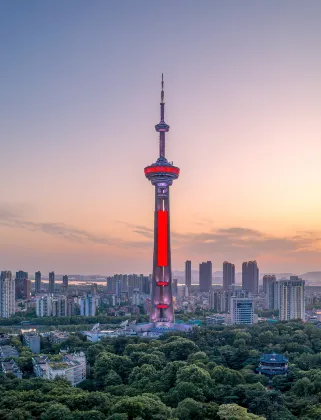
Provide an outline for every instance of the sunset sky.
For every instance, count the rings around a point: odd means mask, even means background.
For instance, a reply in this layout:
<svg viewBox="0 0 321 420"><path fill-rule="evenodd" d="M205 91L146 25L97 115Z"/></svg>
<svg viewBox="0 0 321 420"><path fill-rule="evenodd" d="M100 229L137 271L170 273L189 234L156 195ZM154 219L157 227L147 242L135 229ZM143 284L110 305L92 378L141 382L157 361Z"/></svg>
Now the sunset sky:
<svg viewBox="0 0 321 420"><path fill-rule="evenodd" d="M163 71L165 80L166 122L171 126L167 139L167 157L181 168L181 175L171 190L172 263L173 269L183 269L185 259L191 259L195 269L201 261L212 260L214 270L220 270L224 260L234 262L239 272L243 260L257 259L261 272L303 272L321 270L321 2L317 0L226 0L222 1L78 0L3 0L0 4L0 137L1 141L0 190L0 269L64 273L111 274L118 272L152 272L153 189L144 176L143 168L158 158L158 136L153 126L159 121L160 79Z"/></svg>

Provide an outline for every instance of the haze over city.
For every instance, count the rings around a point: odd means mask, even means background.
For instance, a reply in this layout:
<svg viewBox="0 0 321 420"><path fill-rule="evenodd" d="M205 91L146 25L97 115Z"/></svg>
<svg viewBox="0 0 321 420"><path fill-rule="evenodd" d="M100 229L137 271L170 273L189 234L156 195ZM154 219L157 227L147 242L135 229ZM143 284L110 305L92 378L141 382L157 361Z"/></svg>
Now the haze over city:
<svg viewBox="0 0 321 420"><path fill-rule="evenodd" d="M181 168L181 175L171 193L172 265L173 269L183 269L185 259L191 259L195 269L201 261L212 260L214 270L221 270L223 260L232 261L240 272L242 261L257 259L261 272L285 272L300 273L320 270L320 159L321 59L321 3L317 1L215 2L171 1L164 0L160 3L95 1L95 8L87 1L25 2L1 2L0 9L1 98L0 127L1 140L0 263L3 268L62 273L81 273L150 272L153 243L153 192L142 170L158 157L158 136L153 126L159 122L159 100L161 72L165 79L166 122L172 127L167 136L167 157Z"/></svg>

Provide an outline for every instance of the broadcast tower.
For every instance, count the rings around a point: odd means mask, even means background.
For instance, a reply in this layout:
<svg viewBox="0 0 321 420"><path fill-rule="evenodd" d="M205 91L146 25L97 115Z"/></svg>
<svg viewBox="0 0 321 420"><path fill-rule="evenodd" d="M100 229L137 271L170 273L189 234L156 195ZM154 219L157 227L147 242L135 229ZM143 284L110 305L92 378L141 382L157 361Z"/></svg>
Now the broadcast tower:
<svg viewBox="0 0 321 420"><path fill-rule="evenodd" d="M164 83L162 74L161 91L160 116L160 122L154 127L159 134L159 157L157 161L144 169L145 175L155 188L154 236L153 272L152 279L152 308L149 321L159 327L170 327L170 324L174 323L174 315L172 293L171 251L170 244L170 219L169 196L169 188L172 184L174 180L178 178L180 170L165 158L165 133L168 132L170 127L165 123L164 116L165 111L164 94Z"/></svg>

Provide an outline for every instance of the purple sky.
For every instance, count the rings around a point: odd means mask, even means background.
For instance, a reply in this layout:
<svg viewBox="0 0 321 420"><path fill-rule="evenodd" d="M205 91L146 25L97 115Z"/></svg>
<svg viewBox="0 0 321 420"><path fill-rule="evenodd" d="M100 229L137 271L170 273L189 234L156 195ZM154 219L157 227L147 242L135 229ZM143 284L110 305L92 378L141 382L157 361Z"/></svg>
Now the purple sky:
<svg viewBox="0 0 321 420"><path fill-rule="evenodd" d="M288 0L162 1L69 1L5 0L0 3L0 136L1 142L0 269L76 273L150 272L152 263L153 188L144 177L143 168L156 159L158 137L153 127L159 120L160 77L163 71L165 79L166 120L172 128L167 138L167 157L181 168L181 176L171 190L173 268L183 268L185 259L192 259L193 269L203 260L212 260L214 270L220 270L224 259L234 262L238 271L243 260L257 259L262 272L285 271L298 272L321 270L320 240L321 236L320 160L321 152L321 2Z"/></svg>

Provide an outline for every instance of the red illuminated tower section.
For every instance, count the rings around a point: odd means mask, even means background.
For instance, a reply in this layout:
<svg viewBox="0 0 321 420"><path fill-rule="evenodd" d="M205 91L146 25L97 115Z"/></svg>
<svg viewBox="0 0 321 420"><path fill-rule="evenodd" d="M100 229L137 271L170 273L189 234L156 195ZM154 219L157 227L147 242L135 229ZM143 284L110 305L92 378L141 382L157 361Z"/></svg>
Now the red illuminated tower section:
<svg viewBox="0 0 321 420"><path fill-rule="evenodd" d="M169 196L169 188L172 184L174 180L178 178L180 170L166 159L165 154L165 133L169 131L169 125L166 124L164 118L165 105L164 100L164 83L162 74L162 82L160 110L161 117L159 123L154 127L159 134L159 157L157 161L144 169L145 175L151 182L155 189L154 239L153 273L152 280L152 310L150 316L150 322L156 323L156 326L170 326L174 321L174 316L172 296L171 250L170 247L170 219Z"/></svg>

